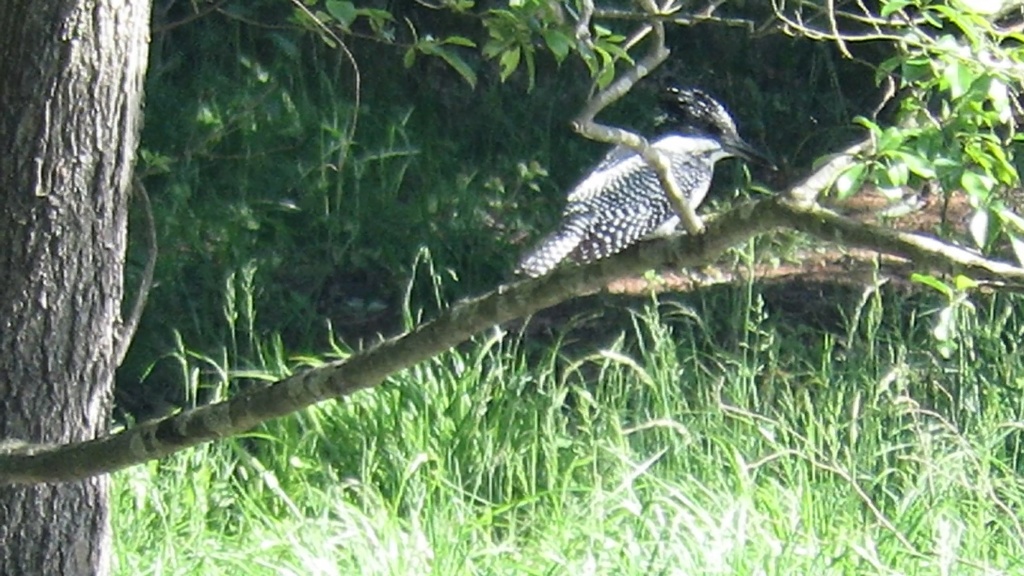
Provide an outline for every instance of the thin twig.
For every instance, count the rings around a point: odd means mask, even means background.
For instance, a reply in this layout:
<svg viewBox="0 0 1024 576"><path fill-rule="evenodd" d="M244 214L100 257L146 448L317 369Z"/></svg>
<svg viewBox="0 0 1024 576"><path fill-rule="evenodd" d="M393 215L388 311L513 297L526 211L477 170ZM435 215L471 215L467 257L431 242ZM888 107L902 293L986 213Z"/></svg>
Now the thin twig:
<svg viewBox="0 0 1024 576"><path fill-rule="evenodd" d="M593 0L582 0L580 3L581 7L581 11L578 19L575 33L577 41L585 48L592 51L593 47L592 36L590 30L591 20L595 11Z"/></svg>
<svg viewBox="0 0 1024 576"><path fill-rule="evenodd" d="M836 13L835 0L827 0L827 13L830 26L835 38L835 42L842 55L850 59L854 58L847 47L842 35L839 30L836 18Z"/></svg>
<svg viewBox="0 0 1024 576"><path fill-rule="evenodd" d="M151 202L147 191L139 176L134 176L133 181L133 192L132 197L137 197L141 202L146 231L146 235L149 251L137 292L135 301L127 321L122 324L116 335L114 354L115 366L120 366L125 357L136 332L147 302L152 287L155 268L158 255L158 248L154 217Z"/></svg>
<svg viewBox="0 0 1024 576"><path fill-rule="evenodd" d="M347 131L346 136L339 150L339 159L337 163L337 170L340 175L342 171L349 151L354 141L358 122L361 103L361 74L357 61L345 42L332 30L307 8L301 0L290 0L293 4L316 24L329 38L335 42L351 65L354 74L353 101L352 119Z"/></svg>

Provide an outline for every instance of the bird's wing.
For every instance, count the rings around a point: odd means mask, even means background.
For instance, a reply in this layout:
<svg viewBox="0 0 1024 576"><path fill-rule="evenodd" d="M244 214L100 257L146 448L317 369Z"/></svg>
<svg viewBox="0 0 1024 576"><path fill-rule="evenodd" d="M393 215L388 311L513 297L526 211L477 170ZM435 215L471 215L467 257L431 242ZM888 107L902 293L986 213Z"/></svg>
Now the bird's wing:
<svg viewBox="0 0 1024 576"><path fill-rule="evenodd" d="M578 262L588 262L612 255L655 232L677 215L663 190L655 172L636 156L604 171L600 180L590 176L575 190L565 211L566 222L588 215L586 232L569 258ZM669 153L672 176L695 209L702 202L710 185L714 166L704 157Z"/></svg>
<svg viewBox="0 0 1024 576"><path fill-rule="evenodd" d="M567 258L575 262L586 263L605 258L623 250L649 234L674 215L667 202L639 202L629 206L620 206L611 208L593 219L587 232Z"/></svg>

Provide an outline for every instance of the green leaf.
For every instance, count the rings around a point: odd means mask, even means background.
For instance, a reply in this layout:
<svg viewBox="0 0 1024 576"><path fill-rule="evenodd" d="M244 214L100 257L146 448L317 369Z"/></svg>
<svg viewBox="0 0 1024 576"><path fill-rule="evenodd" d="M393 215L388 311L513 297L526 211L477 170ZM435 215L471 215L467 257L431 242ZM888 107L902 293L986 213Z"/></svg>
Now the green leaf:
<svg viewBox="0 0 1024 576"><path fill-rule="evenodd" d="M864 175L867 167L865 163L858 163L850 166L837 177L834 185L838 199L844 199L850 196L859 190L864 179Z"/></svg>
<svg viewBox="0 0 1024 576"><path fill-rule="evenodd" d="M492 39L485 43L482 49L482 53L484 57L490 59L495 57L502 53L508 48L508 44L503 41L495 40Z"/></svg>
<svg viewBox="0 0 1024 576"><path fill-rule="evenodd" d="M477 80L476 72L457 53L442 46L435 46L431 49L431 53L440 57L459 74L471 87L475 89Z"/></svg>
<svg viewBox="0 0 1024 576"><path fill-rule="evenodd" d="M610 54L599 46L595 46L595 51L599 56L601 60L601 64L596 77L597 84L600 89L604 88L614 80L615 74L615 69L614 60Z"/></svg>
<svg viewBox="0 0 1024 576"><path fill-rule="evenodd" d="M908 6L914 3L910 0L890 0L884 3L881 9L880 14L881 17L886 18L896 12L901 10L907 6Z"/></svg>
<svg viewBox="0 0 1024 576"><path fill-rule="evenodd" d="M381 9L365 8L357 8L357 14L381 23L389 22L394 20L394 16L389 11Z"/></svg>
<svg viewBox="0 0 1024 576"><path fill-rule="evenodd" d="M984 174L973 171L965 171L961 177L961 185L967 194L981 202L988 198L995 183L994 178L987 174Z"/></svg>
<svg viewBox="0 0 1024 576"><path fill-rule="evenodd" d="M477 46L472 40L462 36L450 36L445 38L442 42L444 44L449 44L459 46L474 48Z"/></svg>
<svg viewBox="0 0 1024 576"><path fill-rule="evenodd" d="M911 274L911 281L919 283L937 290L951 300L953 299L954 293L953 289L935 277L931 275L916 273Z"/></svg>
<svg viewBox="0 0 1024 576"><path fill-rule="evenodd" d="M901 151L898 151L893 154L901 159L901 161L906 164L907 168L913 173L922 178L931 179L936 177L936 173L934 169L926 159L919 155Z"/></svg>
<svg viewBox="0 0 1024 576"><path fill-rule="evenodd" d="M982 147L991 157L994 161L993 166L993 171L997 180L1009 186L1017 186L1019 179L1015 165L1009 158L1007 154L1007 150L1002 143L993 139L985 141Z"/></svg>
<svg viewBox="0 0 1024 576"><path fill-rule="evenodd" d="M501 67L501 77L502 81L506 80L518 67L521 57L521 48L517 46L506 50L500 55L499 63Z"/></svg>
<svg viewBox="0 0 1024 576"><path fill-rule="evenodd" d="M1024 240L1017 234L1009 231L1008 234L1015 257L1020 265L1024 265Z"/></svg>
<svg viewBox="0 0 1024 576"><path fill-rule="evenodd" d="M388 25L394 21L393 15L386 10L367 8L359 8L357 11L358 16L365 18L373 32L378 35L381 40L390 43L394 43L394 31L390 30Z"/></svg>
<svg viewBox="0 0 1024 576"><path fill-rule="evenodd" d="M1000 122L1007 123L1012 119L1012 111L1009 94L1006 84L997 79L992 78L989 84L988 96L994 110L998 117Z"/></svg>
<svg viewBox="0 0 1024 576"><path fill-rule="evenodd" d="M597 77L597 84L600 89L606 88L615 78L615 69L614 64L608 63L602 67Z"/></svg>
<svg viewBox="0 0 1024 576"><path fill-rule="evenodd" d="M597 43L598 47L605 51L614 59L621 59L626 61L631 64L634 63L632 58L627 51L618 44L605 40Z"/></svg>
<svg viewBox="0 0 1024 576"><path fill-rule="evenodd" d="M350 25L358 16L358 12L353 2L340 0L326 0L325 7L328 13L335 19L336 19L343 28L348 29Z"/></svg>
<svg viewBox="0 0 1024 576"><path fill-rule="evenodd" d="M909 179L909 172L907 164L902 161L899 157L893 157L888 164L886 171L890 187L898 187L906 185Z"/></svg>
<svg viewBox="0 0 1024 576"><path fill-rule="evenodd" d="M999 204L995 209L997 215L1004 224L1008 224L1014 228L1019 232L1024 233L1024 219L1011 210Z"/></svg>
<svg viewBox="0 0 1024 576"><path fill-rule="evenodd" d="M884 61L876 67L875 74L875 83L880 84L883 79L891 74L903 63L904 55L900 54L899 55L891 57Z"/></svg>
<svg viewBox="0 0 1024 576"><path fill-rule="evenodd" d="M895 127L891 127L882 131L878 138L878 152L883 153L897 149L905 142L906 135L903 130Z"/></svg>
<svg viewBox="0 0 1024 576"><path fill-rule="evenodd" d="M416 56L416 52L415 47L409 47L406 51L403 57L403 64L406 69L411 68L415 61Z"/></svg>
<svg viewBox="0 0 1024 576"><path fill-rule="evenodd" d="M979 286L978 282L971 278L962 274L957 274L954 279L954 284L957 291L964 292L978 287Z"/></svg>
<svg viewBox="0 0 1024 576"><path fill-rule="evenodd" d="M858 116L853 119L853 123L863 126L867 129L876 137L880 136L881 130L879 125L873 121L865 117L861 116Z"/></svg>
<svg viewBox="0 0 1024 576"><path fill-rule="evenodd" d="M976 75L967 63L958 59L948 63L943 72L943 78L948 84L948 88L953 99L955 99L964 95L976 79Z"/></svg>
<svg viewBox="0 0 1024 576"><path fill-rule="evenodd" d="M929 81L933 76L932 60L928 58L921 59L920 58L905 60L901 68L902 85L905 85Z"/></svg>
<svg viewBox="0 0 1024 576"><path fill-rule="evenodd" d="M979 30L989 26L988 22L976 13L978 11L989 14L995 14L1003 3L990 0L968 0L957 3L956 7L939 4L931 4L927 7L927 11L932 11L941 15L945 21L954 25L966 36L969 44L976 45L979 41Z"/></svg>
<svg viewBox="0 0 1024 576"><path fill-rule="evenodd" d="M558 63L562 63L568 55L573 46L573 41L569 36L560 30L549 28L541 30L541 34L548 48L552 53Z"/></svg>

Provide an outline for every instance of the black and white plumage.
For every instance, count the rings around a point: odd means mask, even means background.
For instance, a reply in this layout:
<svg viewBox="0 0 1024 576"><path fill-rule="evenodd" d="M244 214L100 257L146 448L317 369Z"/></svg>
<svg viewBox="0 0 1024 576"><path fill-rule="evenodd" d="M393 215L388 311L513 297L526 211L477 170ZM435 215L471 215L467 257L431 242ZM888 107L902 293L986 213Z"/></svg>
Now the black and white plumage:
<svg viewBox="0 0 1024 576"><path fill-rule="evenodd" d="M516 270L518 274L534 277L544 275L566 260L578 263L586 263L613 255L642 239L671 233L679 223L679 218L662 188L656 172L636 153L623 147L614 147L602 160L571 192L559 227L522 258ZM661 124L667 128L667 133L650 144L669 161L672 175L694 210L703 202L711 183L715 163L724 158L735 156L769 164L767 160L739 137L734 121L724 107L701 90L673 88L665 90L661 102L664 113Z"/></svg>

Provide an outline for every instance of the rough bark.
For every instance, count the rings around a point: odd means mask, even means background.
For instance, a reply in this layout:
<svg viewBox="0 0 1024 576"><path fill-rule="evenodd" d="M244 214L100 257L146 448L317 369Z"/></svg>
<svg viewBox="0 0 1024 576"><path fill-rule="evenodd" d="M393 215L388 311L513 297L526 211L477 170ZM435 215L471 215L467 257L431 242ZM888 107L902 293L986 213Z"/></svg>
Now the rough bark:
<svg viewBox="0 0 1024 576"><path fill-rule="evenodd" d="M127 203L141 114L142 81L147 57L149 3L145 0L9 0L0 5L0 440L36 443L62 443L93 439L105 431L110 413L126 239ZM69 483L0 487L0 574L101 574L109 571L110 544L108 478L101 476Z"/></svg>

